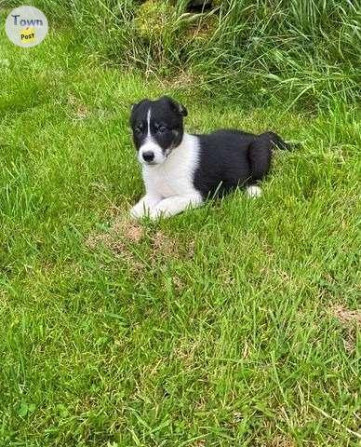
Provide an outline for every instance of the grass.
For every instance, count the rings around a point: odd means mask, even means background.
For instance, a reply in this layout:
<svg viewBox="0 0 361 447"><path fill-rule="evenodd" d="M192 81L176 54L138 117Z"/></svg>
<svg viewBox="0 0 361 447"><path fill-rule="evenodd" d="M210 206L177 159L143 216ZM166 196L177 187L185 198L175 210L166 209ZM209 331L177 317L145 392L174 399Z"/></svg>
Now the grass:
<svg viewBox="0 0 361 447"><path fill-rule="evenodd" d="M106 64L112 64L123 68L136 67L152 76L173 77L184 71L196 79L201 89L219 98L238 98L246 102L251 95L257 106L274 103L276 97L280 104L292 101L309 109L328 102L334 95L356 104L360 94L361 74L361 57L358 49L361 45L361 10L359 1L341 0L271 0L213 0L214 9L196 15L186 9L190 0L149 0L143 3L136 0L28 0L45 12L53 26L72 26L78 41ZM18 5L18 0L7 0L7 4Z"/></svg>
<svg viewBox="0 0 361 447"><path fill-rule="evenodd" d="M66 30L50 35L39 47L27 51L14 47L1 36L0 149L0 239L1 413L0 446L87 446L193 446L358 446L361 438L360 389L360 281L361 209L360 110L334 99L327 109L298 114L289 102L283 105L254 108L247 103L214 101L198 93L196 87L145 80L136 73L101 67L95 59L85 55ZM186 125L190 131L206 131L221 126L239 127L253 131L276 130L285 138L304 142L301 151L277 154L271 175L264 183L264 197L250 201L239 191L225 199L168 220L138 225L128 219L129 208L144 191L128 129L129 104L143 97L170 93L185 103L190 113Z"/></svg>

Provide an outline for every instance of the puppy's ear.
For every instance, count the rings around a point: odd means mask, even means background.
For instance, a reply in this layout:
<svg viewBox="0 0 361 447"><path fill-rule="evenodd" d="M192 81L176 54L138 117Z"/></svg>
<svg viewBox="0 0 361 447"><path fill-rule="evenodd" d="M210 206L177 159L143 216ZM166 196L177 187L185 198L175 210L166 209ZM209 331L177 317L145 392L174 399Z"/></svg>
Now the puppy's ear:
<svg viewBox="0 0 361 447"><path fill-rule="evenodd" d="M188 111L187 111L186 107L181 104L178 104L179 109L179 113L180 112L182 116L186 117L188 115Z"/></svg>
<svg viewBox="0 0 361 447"><path fill-rule="evenodd" d="M184 116L184 117L188 115L187 109L181 104L177 102L171 98L167 96L163 96L161 99L168 101L171 105L173 109L179 113L180 113L180 115Z"/></svg>
<svg viewBox="0 0 361 447"><path fill-rule="evenodd" d="M131 112L134 112L143 101L136 103L132 103L131 106Z"/></svg>
<svg viewBox="0 0 361 447"><path fill-rule="evenodd" d="M131 111L132 113L142 104L147 101L149 101L149 99L145 98L147 99L144 99L137 103L132 103L131 106Z"/></svg>

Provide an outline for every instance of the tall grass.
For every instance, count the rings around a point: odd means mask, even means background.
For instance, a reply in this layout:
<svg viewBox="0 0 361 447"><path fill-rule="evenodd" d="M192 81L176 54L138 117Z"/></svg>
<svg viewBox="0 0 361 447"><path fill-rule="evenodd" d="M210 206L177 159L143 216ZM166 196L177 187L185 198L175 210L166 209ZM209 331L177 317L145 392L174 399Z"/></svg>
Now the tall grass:
<svg viewBox="0 0 361 447"><path fill-rule="evenodd" d="M215 1L213 10L198 14L187 13L187 0L172 2L164 0L149 0L142 4L134 0L34 0L33 4L44 10L56 27L59 22L71 24L90 52L97 54L105 61L127 67L138 67L146 73L171 76L186 70L195 77L199 86L213 93L222 90L222 96L240 97L252 94L253 99L261 99L263 103L272 97L283 101L287 98L291 103L322 104L326 98L337 95L348 101L354 101L359 96L361 76L361 1L341 0L235 0Z"/></svg>

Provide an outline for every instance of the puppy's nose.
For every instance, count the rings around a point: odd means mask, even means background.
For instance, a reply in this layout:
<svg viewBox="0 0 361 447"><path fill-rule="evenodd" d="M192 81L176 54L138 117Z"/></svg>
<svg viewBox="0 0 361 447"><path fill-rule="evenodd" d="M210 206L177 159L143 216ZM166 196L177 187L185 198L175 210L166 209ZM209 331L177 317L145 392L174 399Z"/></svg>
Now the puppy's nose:
<svg viewBox="0 0 361 447"><path fill-rule="evenodd" d="M146 162L150 162L154 160L154 152L150 151L147 151L142 154L143 158Z"/></svg>

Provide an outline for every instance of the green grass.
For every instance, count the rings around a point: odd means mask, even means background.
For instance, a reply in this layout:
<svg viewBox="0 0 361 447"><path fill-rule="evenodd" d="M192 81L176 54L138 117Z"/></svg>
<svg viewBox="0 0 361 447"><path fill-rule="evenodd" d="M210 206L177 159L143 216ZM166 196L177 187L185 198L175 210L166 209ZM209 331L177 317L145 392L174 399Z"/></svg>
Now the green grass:
<svg viewBox="0 0 361 447"><path fill-rule="evenodd" d="M361 293L360 261L361 229L360 173L361 111L334 99L326 109L299 114L289 109L293 101L277 107L252 108L249 103L212 101L196 92L197 87L146 81L135 73L104 68L75 45L66 31L47 38L40 46L31 50L16 49L1 36L0 149L0 324L1 330L0 407L0 446L87 446L193 446L359 446L361 429L360 363L361 351L360 331L353 321L358 319ZM167 220L137 226L127 218L130 207L144 191L128 129L129 105L144 96L154 96L173 93L190 110L186 124L189 131L207 131L219 126L239 127L253 131L276 130L287 139L303 141L301 151L278 154L260 200L247 200L240 190L225 199Z"/></svg>
<svg viewBox="0 0 361 447"><path fill-rule="evenodd" d="M187 11L188 0L149 0L145 2L131 0L28 0L33 4L41 8L49 18L51 26L73 26L73 33L85 49L98 57L102 63L116 65L123 68L137 67L153 77L174 77L185 72L195 79L202 90L221 97L237 98L247 101L250 96L260 106L274 103L276 98L278 102L293 101L300 107L308 108L327 103L333 95L345 98L350 102L356 103L360 95L361 75L361 55L359 49L361 45L361 1L336 0L213 0L214 9L201 14L194 14ZM6 4L19 5L17 0L6 0Z"/></svg>

